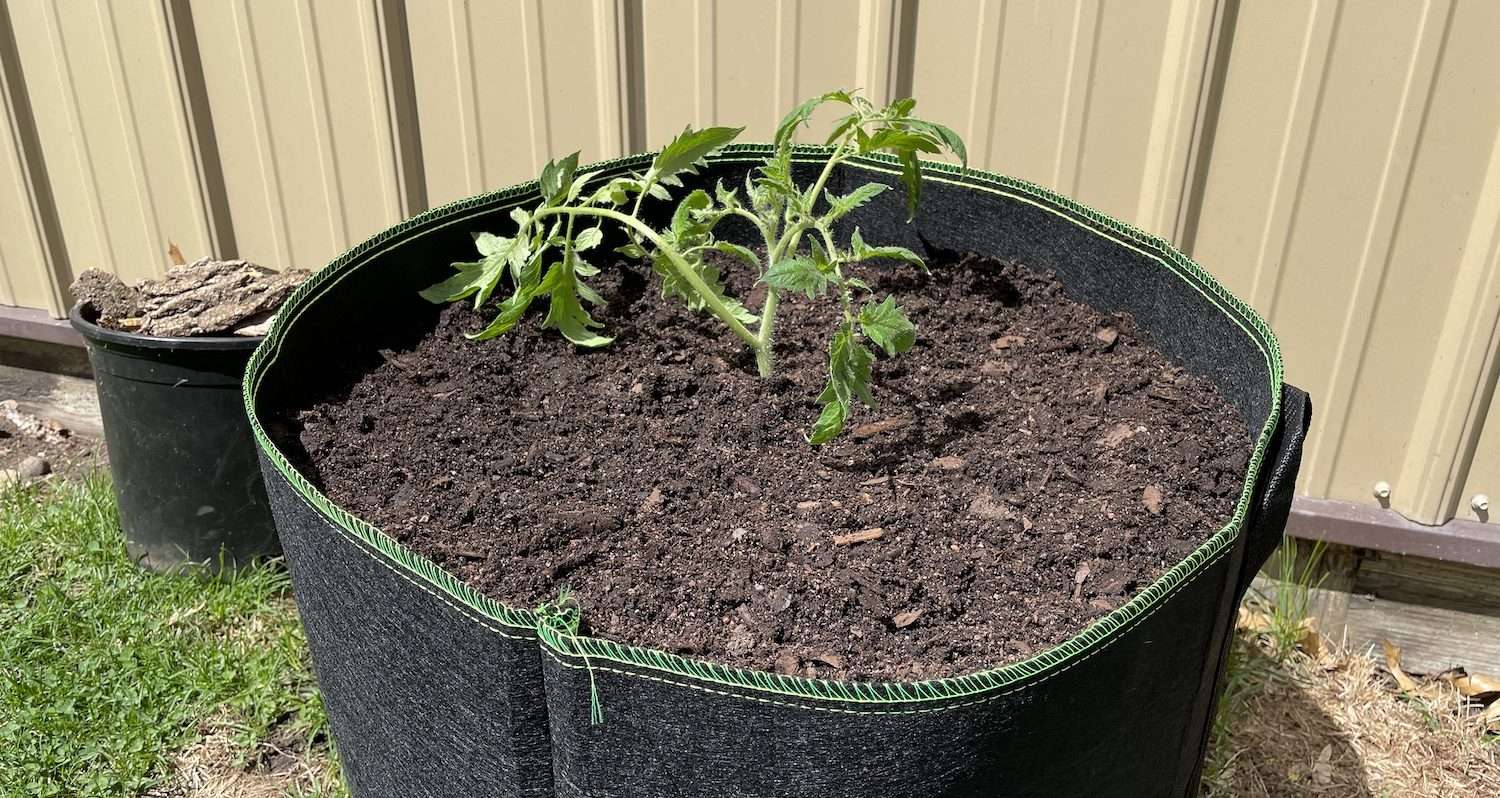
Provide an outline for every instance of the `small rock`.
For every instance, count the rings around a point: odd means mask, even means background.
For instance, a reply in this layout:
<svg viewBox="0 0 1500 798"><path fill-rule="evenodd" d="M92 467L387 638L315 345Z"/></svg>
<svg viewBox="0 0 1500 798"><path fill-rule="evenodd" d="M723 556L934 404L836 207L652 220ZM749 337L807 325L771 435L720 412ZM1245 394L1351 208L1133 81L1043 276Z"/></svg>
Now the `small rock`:
<svg viewBox="0 0 1500 798"><path fill-rule="evenodd" d="M17 470L20 476L31 479L42 477L50 473L52 469L50 463L45 459L38 456L29 456L22 461Z"/></svg>
<svg viewBox="0 0 1500 798"><path fill-rule="evenodd" d="M779 587L768 594L767 599L770 611L775 614L785 611L790 607L792 600L789 592L784 587Z"/></svg>
<svg viewBox="0 0 1500 798"><path fill-rule="evenodd" d="M726 643L726 648L730 653L738 655L747 653L755 647L755 636L746 625L737 625L731 633Z"/></svg>
<svg viewBox="0 0 1500 798"><path fill-rule="evenodd" d="M884 476L866 480L860 483L861 487L872 487L882 485L887 483L891 480L889 476Z"/></svg>
<svg viewBox="0 0 1500 798"><path fill-rule="evenodd" d="M984 493L976 497L969 506L968 510L969 514L986 520L996 521L1009 519L1014 515L1014 511L1005 503L997 499L991 493Z"/></svg>
<svg viewBox="0 0 1500 798"><path fill-rule="evenodd" d="M795 506L796 511L801 512L809 512L822 508L822 502L816 500L798 501Z"/></svg>
<svg viewBox="0 0 1500 798"><path fill-rule="evenodd" d="M1014 365L1005 361L986 361L979 366L980 373L986 376L995 377L1006 375L1014 370Z"/></svg>
<svg viewBox="0 0 1500 798"><path fill-rule="evenodd" d="M916 622L925 610L919 609L901 612L892 618L892 625L899 630L910 626Z"/></svg>
<svg viewBox="0 0 1500 798"><path fill-rule="evenodd" d="M794 652L788 651L783 651L776 659L774 667L776 673L784 675L797 675L800 669L801 662L800 658Z"/></svg>
<svg viewBox="0 0 1500 798"><path fill-rule="evenodd" d="M850 533L833 535L833 545L844 546L877 540L884 536L884 531L883 527L873 527Z"/></svg>
<svg viewBox="0 0 1500 798"><path fill-rule="evenodd" d="M1137 433L1127 424L1123 423L1117 423L1111 427L1097 441L1107 449L1114 449Z"/></svg>
<svg viewBox="0 0 1500 798"><path fill-rule="evenodd" d="M653 488L646 498L643 501L640 507L641 514L653 514L660 510L664 502L663 495L659 488Z"/></svg>
<svg viewBox="0 0 1500 798"><path fill-rule="evenodd" d="M880 434L900 429L907 426L912 422L910 418L889 418L860 425L853 428L850 434L857 439L864 439Z"/></svg>
<svg viewBox="0 0 1500 798"><path fill-rule="evenodd" d="M823 664L830 668L837 670L843 670L845 666L845 660L841 657L835 654L830 653L814 654L809 659L814 662Z"/></svg>
<svg viewBox="0 0 1500 798"><path fill-rule="evenodd" d="M928 463L928 467L937 469L950 471L963 469L966 461L963 458L951 455L936 457Z"/></svg>
<svg viewBox="0 0 1500 798"><path fill-rule="evenodd" d="M1145 487L1142 492L1142 502L1148 512L1154 515L1160 515L1162 511L1164 499L1162 489L1157 485L1152 484Z"/></svg>
<svg viewBox="0 0 1500 798"><path fill-rule="evenodd" d="M748 535L749 531L748 529L741 527L732 529L730 536L732 540L737 542L743 540Z"/></svg>
<svg viewBox="0 0 1500 798"><path fill-rule="evenodd" d="M1001 351L1024 344L1027 340L1024 336L1016 335L1004 335L993 341L990 346L993 351Z"/></svg>
<svg viewBox="0 0 1500 798"><path fill-rule="evenodd" d="M1106 326L1097 330L1095 334L1095 338L1100 341L1105 349L1108 349L1114 345L1118 338L1119 334L1118 330L1114 327Z"/></svg>

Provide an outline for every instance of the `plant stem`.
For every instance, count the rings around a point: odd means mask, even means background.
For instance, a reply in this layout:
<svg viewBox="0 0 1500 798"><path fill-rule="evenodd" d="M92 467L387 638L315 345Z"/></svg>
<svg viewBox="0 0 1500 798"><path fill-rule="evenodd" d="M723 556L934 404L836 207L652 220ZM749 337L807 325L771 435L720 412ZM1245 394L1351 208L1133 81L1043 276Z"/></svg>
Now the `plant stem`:
<svg viewBox="0 0 1500 798"><path fill-rule="evenodd" d="M758 360L764 347L759 338L747 328L709 288L697 273L676 250L669 246L657 233L644 223L632 216L612 209L589 207L552 207L536 211L534 218L557 215L575 216L582 215L610 219L637 232L664 254L682 279L696 291L707 307L739 337L756 352Z"/></svg>
<svg viewBox="0 0 1500 798"><path fill-rule="evenodd" d="M762 378L770 377L772 366L772 353L775 318L779 301L779 291L768 286L767 295L761 313L761 321L756 350L758 371ZM782 255L794 251L799 244L802 233L807 229L805 224L800 222L787 229L775 247L768 246L766 269L773 266ZM842 142L825 164L824 168L807 194L807 215L811 215L812 208L830 176L834 167L844 159L844 146Z"/></svg>

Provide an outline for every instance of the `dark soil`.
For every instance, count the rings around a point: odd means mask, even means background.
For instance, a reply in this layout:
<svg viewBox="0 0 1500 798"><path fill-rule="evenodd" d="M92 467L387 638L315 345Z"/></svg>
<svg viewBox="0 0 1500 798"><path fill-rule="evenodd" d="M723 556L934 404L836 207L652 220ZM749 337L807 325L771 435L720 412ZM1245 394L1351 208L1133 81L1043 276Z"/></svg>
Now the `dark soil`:
<svg viewBox="0 0 1500 798"><path fill-rule="evenodd" d="M1210 384L1178 368L1139 336L1129 316L1105 316L1065 298L1055 278L1014 265L970 258L934 266L932 276L888 266L862 270L879 292L894 292L920 329L912 351L874 366L880 411L860 410L851 432L821 449L803 442L825 374L825 347L836 303L789 299L780 314L777 376L762 382L743 348L718 322L661 299L633 267L620 264L597 279L613 303L601 316L618 340L605 351L579 352L534 319L496 340L475 344L461 337L488 321L462 302L445 309L435 329L408 351L387 351L383 363L334 396L280 414L279 433L302 467L333 499L491 596L524 607L548 600L566 583L579 595L589 633L746 667L823 677L902 680L952 676L1014 661L1063 641L1159 576L1228 521L1251 449L1246 427Z"/></svg>

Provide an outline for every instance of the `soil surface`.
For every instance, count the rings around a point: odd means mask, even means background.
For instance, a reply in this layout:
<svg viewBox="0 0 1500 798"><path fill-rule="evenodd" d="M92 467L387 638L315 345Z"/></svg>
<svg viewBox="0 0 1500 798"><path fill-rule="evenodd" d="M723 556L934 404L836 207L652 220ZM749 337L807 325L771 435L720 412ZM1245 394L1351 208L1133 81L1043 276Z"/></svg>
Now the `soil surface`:
<svg viewBox="0 0 1500 798"><path fill-rule="evenodd" d="M273 312L310 273L304 270L277 271L243 260L219 261L205 258L191 264L172 266L162 278L145 281L131 288L114 275L93 269L81 273L70 288L75 299L97 311L96 323L109 329L155 336L179 337L233 334L263 335Z"/></svg>
<svg viewBox="0 0 1500 798"><path fill-rule="evenodd" d="M837 302L785 299L779 319L777 375L762 382L744 348L719 322L662 299L634 265L617 264L595 280L612 303L600 316L617 341L604 351L579 352L534 317L506 336L478 344L462 338L489 320L462 302L445 308L432 332L318 402L278 411L272 427L299 465L331 498L493 597L523 607L546 601L566 583L581 601L586 632L750 668L830 678L909 680L959 675L1023 658L1064 640L1125 601L1209 537L1232 513L1251 448L1245 424L1208 382L1186 373L1143 340L1129 316L1106 316L1067 299L1053 276L985 259L934 259L931 276L886 265L859 269L879 293L893 292L920 330L913 350L874 366L878 411L858 410L848 433L821 449L803 442L826 374L825 349ZM757 308L759 291L730 283Z"/></svg>

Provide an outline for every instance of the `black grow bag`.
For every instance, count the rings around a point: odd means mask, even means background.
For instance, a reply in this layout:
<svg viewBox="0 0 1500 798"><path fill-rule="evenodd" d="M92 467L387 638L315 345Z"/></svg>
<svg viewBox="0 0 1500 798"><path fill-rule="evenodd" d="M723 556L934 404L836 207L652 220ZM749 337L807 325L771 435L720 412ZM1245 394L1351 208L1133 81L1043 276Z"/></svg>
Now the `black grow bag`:
<svg viewBox="0 0 1500 798"><path fill-rule="evenodd" d="M140 564L156 571L198 566L209 571L229 570L281 554L251 431L244 418L240 390L248 360L261 338L240 336L164 337L122 332L97 326L92 307L74 306L69 321L86 341L97 390L113 485L128 553Z"/></svg>
<svg viewBox="0 0 1500 798"><path fill-rule="evenodd" d="M869 241L977 252L1056 271L1072 296L1103 311L1128 310L1172 358L1218 384L1256 436L1235 515L1166 575L1062 645L1015 664L952 679L915 683L851 683L776 676L570 634L566 621L490 600L321 495L266 435L262 411L310 397L326 364L376 358L381 320L436 312L416 295L471 252L471 231L504 229L509 208L535 203L534 182L451 204L420 215L358 246L312 278L291 298L249 366L245 394L316 669L347 778L357 796L814 796L821 798L904 796L1186 796L1195 792L1233 611L1250 578L1281 538L1310 409L1305 394L1284 385L1277 341L1259 317L1168 243L1030 184L991 174L930 165L920 215L907 225L899 191L888 192L851 218ZM768 150L762 145L737 145L712 158L702 181L738 185ZM895 181L892 161L871 157L845 166L829 186L837 194L867 180ZM646 166L650 155L599 164L601 178Z"/></svg>

